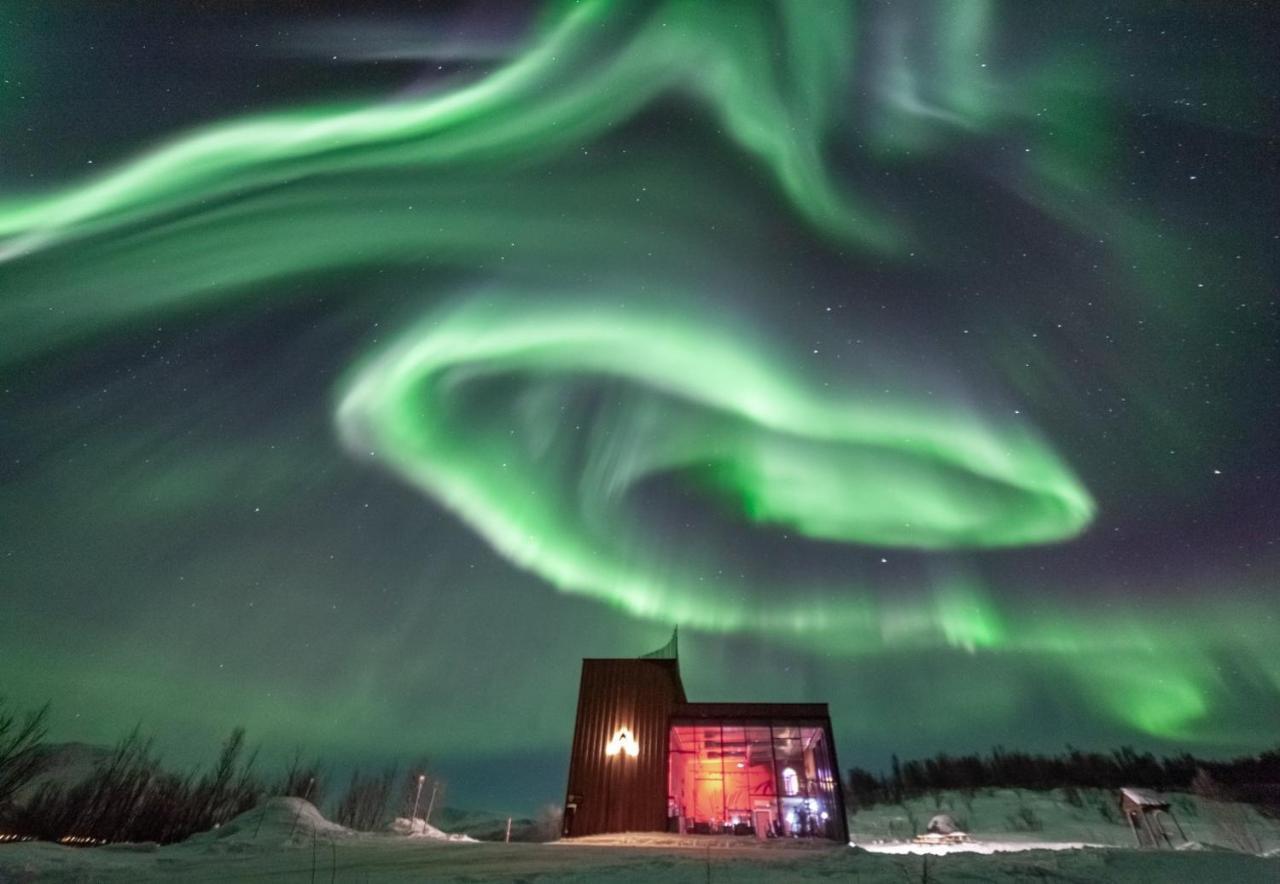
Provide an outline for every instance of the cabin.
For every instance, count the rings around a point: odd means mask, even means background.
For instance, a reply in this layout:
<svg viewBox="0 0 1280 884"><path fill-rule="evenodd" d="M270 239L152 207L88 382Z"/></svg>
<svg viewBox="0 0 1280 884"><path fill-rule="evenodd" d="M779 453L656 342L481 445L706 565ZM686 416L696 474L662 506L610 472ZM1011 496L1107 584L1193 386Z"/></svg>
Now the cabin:
<svg viewBox="0 0 1280 884"><path fill-rule="evenodd" d="M1142 789L1124 786L1120 791L1120 806L1139 847L1157 848L1163 846L1174 847L1171 835L1163 820L1166 819L1175 826L1182 841L1186 841L1185 834L1172 814L1170 803L1158 794Z"/></svg>
<svg viewBox="0 0 1280 884"><path fill-rule="evenodd" d="M730 835L760 838L824 838L847 843L848 829L829 712L826 703L688 702L681 679L676 634L667 646L641 658L583 659L575 727L568 776L562 834L566 838L622 832L669 832L684 835Z"/></svg>

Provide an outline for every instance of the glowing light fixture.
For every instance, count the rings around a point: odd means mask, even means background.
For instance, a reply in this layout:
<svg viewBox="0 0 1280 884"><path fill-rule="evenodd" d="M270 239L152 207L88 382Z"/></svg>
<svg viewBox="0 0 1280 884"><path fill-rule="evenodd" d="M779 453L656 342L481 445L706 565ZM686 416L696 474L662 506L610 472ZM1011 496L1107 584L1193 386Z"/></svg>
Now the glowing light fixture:
<svg viewBox="0 0 1280 884"><path fill-rule="evenodd" d="M604 753L608 756L615 756L621 753L635 758L639 751L638 743L628 728L623 727L617 730L612 739L607 742Z"/></svg>

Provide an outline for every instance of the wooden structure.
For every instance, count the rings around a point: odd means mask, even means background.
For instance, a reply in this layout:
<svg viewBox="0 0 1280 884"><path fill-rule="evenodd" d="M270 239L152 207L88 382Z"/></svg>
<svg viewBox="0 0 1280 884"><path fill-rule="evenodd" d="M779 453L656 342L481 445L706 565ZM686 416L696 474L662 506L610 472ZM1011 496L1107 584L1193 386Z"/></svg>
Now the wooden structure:
<svg viewBox="0 0 1280 884"><path fill-rule="evenodd" d="M620 832L675 831L685 834L733 834L760 837L827 837L847 842L847 824L827 704L753 703L690 703L684 694L674 636L669 646L640 659L583 659L576 721L569 770L562 834L567 837Z"/></svg>
<svg viewBox="0 0 1280 884"><path fill-rule="evenodd" d="M686 700L676 661L657 659L584 659L564 812L564 834L568 836L630 831L662 831L666 828L667 725L673 711ZM626 730L634 753L622 747L610 752L612 742Z"/></svg>
<svg viewBox="0 0 1280 884"><path fill-rule="evenodd" d="M1131 787L1123 787L1120 791L1120 808L1129 824L1139 847L1158 848L1162 846L1172 848L1173 844L1169 833L1161 817L1166 817L1176 828L1184 843L1186 838L1177 820L1173 817L1169 803L1162 797L1150 791Z"/></svg>

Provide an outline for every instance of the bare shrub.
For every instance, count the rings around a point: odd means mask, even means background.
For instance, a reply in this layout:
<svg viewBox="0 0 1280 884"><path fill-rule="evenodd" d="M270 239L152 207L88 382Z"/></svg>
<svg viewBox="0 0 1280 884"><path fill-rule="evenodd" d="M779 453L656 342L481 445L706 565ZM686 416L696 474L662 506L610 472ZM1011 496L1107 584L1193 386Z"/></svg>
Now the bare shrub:
<svg viewBox="0 0 1280 884"><path fill-rule="evenodd" d="M382 829L389 820L389 808L396 781L396 771L393 765L378 775L363 776L359 770L354 771L347 791L340 800L335 815L335 821L344 826L360 831L376 831Z"/></svg>
<svg viewBox="0 0 1280 884"><path fill-rule="evenodd" d="M297 749L282 773L269 790L270 794L277 796L302 798L318 806L323 802L327 785L327 776L323 774L323 767L319 758L308 761L303 760L301 749Z"/></svg>
<svg viewBox="0 0 1280 884"><path fill-rule="evenodd" d="M70 836L106 843L150 841L169 844L224 822L253 805L262 789L251 774L252 760L242 765L243 730L233 731L213 769L196 783L191 775L178 775L163 771L151 741L134 728L86 778L70 786L54 782L43 784L29 799L11 813L8 825L14 833L54 841Z"/></svg>
<svg viewBox="0 0 1280 884"><path fill-rule="evenodd" d="M1202 769L1198 771L1192 781L1192 791L1201 798L1218 835L1230 846L1243 852L1256 854L1261 852L1261 846L1249 827L1247 807L1234 801L1229 791L1214 780L1208 772Z"/></svg>
<svg viewBox="0 0 1280 884"><path fill-rule="evenodd" d="M252 773L257 751L241 762L245 752L245 732L243 728L235 728L225 742L213 769L198 782L191 796L194 817L191 821L192 831L204 831L230 819L256 805L264 790Z"/></svg>
<svg viewBox="0 0 1280 884"><path fill-rule="evenodd" d="M42 746L47 730L48 704L20 716L10 708L6 700L0 696L0 814L9 808L16 794L42 772L45 762Z"/></svg>

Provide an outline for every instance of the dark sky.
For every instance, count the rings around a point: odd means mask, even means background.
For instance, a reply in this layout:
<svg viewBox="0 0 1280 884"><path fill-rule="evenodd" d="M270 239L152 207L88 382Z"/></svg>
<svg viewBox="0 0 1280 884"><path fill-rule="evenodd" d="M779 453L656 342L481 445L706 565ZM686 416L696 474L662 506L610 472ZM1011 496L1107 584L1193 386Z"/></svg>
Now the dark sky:
<svg viewBox="0 0 1280 884"><path fill-rule="evenodd" d="M1120 745L1215 754L1259 751L1280 734L1280 467L1276 15L1270 4L887 2L858 4L556 4L514 12L509 4L364 3L0 4L0 590L0 690L23 705L52 700L56 738L108 743L139 721L177 764L204 760L236 723L273 759L299 746L342 765L429 756L452 782L450 804L522 811L561 797L581 657L640 655L681 627L682 670L691 699L830 702L841 762L881 768L892 753Z"/></svg>

